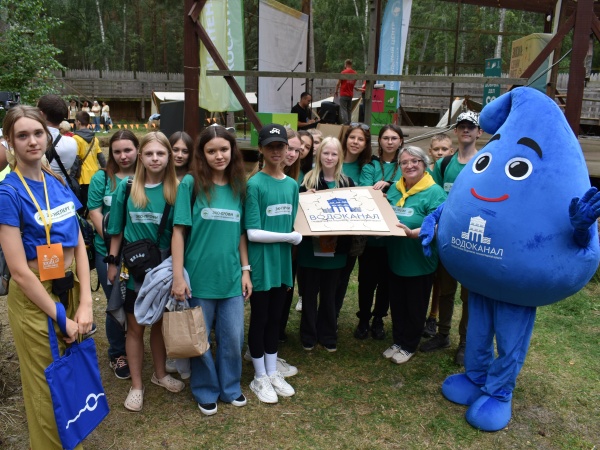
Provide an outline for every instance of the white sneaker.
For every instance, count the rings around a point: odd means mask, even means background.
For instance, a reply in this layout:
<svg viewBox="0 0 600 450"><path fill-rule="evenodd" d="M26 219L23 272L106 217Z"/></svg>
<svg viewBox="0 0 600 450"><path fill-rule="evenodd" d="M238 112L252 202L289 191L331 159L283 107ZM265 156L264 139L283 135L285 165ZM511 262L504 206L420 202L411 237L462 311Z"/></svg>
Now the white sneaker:
<svg viewBox="0 0 600 450"><path fill-rule="evenodd" d="M299 312L303 311L302 310L302 298L303 297L299 296L297 303L295 307L295 310Z"/></svg>
<svg viewBox="0 0 600 450"><path fill-rule="evenodd" d="M383 356L387 359L388 359L392 358L395 354L401 350L401 347L395 344L394 344L391 346L383 352Z"/></svg>
<svg viewBox="0 0 600 450"><path fill-rule="evenodd" d="M401 364L407 362L414 354L402 349L397 352L391 357L391 361L397 364Z"/></svg>
<svg viewBox="0 0 600 450"><path fill-rule="evenodd" d="M290 397L294 395L295 391L293 387L286 381L280 372L276 371L273 375L269 376L271 384L276 393L281 396L286 397Z"/></svg>
<svg viewBox="0 0 600 450"><path fill-rule="evenodd" d="M281 358L277 358L276 367L277 371L284 377L290 377L295 375L299 372L298 371L297 367L291 365Z"/></svg>
<svg viewBox="0 0 600 450"><path fill-rule="evenodd" d="M270 377L264 375L259 378L255 376L250 384L250 388L256 395L261 402L266 403L277 403L278 399L277 395L271 384Z"/></svg>
<svg viewBox="0 0 600 450"><path fill-rule="evenodd" d="M251 354L249 348L247 348L247 349L244 355L243 354L243 359L249 362L252 362L252 359Z"/></svg>
<svg viewBox="0 0 600 450"><path fill-rule="evenodd" d="M177 373L178 371L176 366L175 359L167 358L166 360L165 369L167 373Z"/></svg>

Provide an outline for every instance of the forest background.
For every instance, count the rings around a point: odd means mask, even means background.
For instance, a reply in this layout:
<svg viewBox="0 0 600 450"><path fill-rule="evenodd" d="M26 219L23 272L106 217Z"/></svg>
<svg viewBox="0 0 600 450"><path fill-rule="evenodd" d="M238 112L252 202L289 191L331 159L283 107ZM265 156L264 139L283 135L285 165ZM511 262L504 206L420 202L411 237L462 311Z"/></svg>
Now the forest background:
<svg viewBox="0 0 600 450"><path fill-rule="evenodd" d="M56 84L53 72L64 69L86 69L183 73L183 40L184 0L1 0L0 17L0 91L20 91L24 102L32 102L42 94L54 91ZM504 71L508 73L512 41L533 32L543 32L545 16L541 14L462 4L460 11L456 73L482 73L485 58L501 57ZM368 0L312 0L312 22L314 37L314 66L308 69L320 72L340 72L345 58L351 58L357 71L364 71L367 62L369 13ZM436 0L413 0L412 12L404 70L404 74L452 74L455 47L458 3ZM244 0L244 21L246 70L257 69L258 41L258 0ZM285 4L300 11L304 0L279 0ZM571 46L569 36L563 45L564 52ZM568 68L569 61L566 57L560 67ZM382 12L387 1L382 0Z"/></svg>

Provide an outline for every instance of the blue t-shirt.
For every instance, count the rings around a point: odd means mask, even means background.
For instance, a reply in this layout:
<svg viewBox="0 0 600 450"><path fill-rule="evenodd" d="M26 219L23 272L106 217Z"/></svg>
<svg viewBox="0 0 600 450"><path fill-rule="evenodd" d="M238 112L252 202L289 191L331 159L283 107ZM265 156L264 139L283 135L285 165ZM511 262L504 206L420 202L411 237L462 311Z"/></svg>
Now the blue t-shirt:
<svg viewBox="0 0 600 450"><path fill-rule="evenodd" d="M46 234L43 222L35 205L23 184L15 172L11 172L0 184L0 223L16 227L21 227L23 244L27 260L33 260L37 258L36 246L47 244ZM62 243L64 248L77 247L79 234L79 225L75 211L83 206L68 187L64 185L53 176L44 173L46 182L52 225L50 231L50 237L51 243ZM44 189L44 183L25 178L26 182L44 214L48 216Z"/></svg>

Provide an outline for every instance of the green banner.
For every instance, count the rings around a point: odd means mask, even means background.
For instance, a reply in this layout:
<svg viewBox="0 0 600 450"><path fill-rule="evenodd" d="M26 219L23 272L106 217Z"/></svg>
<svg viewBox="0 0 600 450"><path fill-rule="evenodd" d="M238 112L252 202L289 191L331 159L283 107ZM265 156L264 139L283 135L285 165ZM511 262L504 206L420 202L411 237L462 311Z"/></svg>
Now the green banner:
<svg viewBox="0 0 600 450"><path fill-rule="evenodd" d="M208 0L202 11L201 18L201 23L230 70L244 70L244 53L243 10L242 0ZM218 70L217 65L210 56L205 46L200 44L200 64L199 103L201 107L209 111L233 111L242 110L241 106L223 77L206 77L206 70ZM235 77L243 92L245 90L245 77Z"/></svg>

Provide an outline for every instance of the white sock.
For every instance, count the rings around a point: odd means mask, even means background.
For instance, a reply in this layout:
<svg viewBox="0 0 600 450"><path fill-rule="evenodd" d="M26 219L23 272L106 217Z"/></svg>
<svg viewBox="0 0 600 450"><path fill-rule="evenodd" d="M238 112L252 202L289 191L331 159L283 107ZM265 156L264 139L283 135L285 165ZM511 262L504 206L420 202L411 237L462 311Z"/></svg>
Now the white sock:
<svg viewBox="0 0 600 450"><path fill-rule="evenodd" d="M271 354L265 353L264 357L265 359L265 363L266 371L267 375L271 376L272 375L277 371L276 365L277 359L277 353Z"/></svg>
<svg viewBox="0 0 600 450"><path fill-rule="evenodd" d="M258 358L252 358L252 362L254 367L255 373L256 378L259 378L265 375L266 375L265 360L265 356Z"/></svg>

